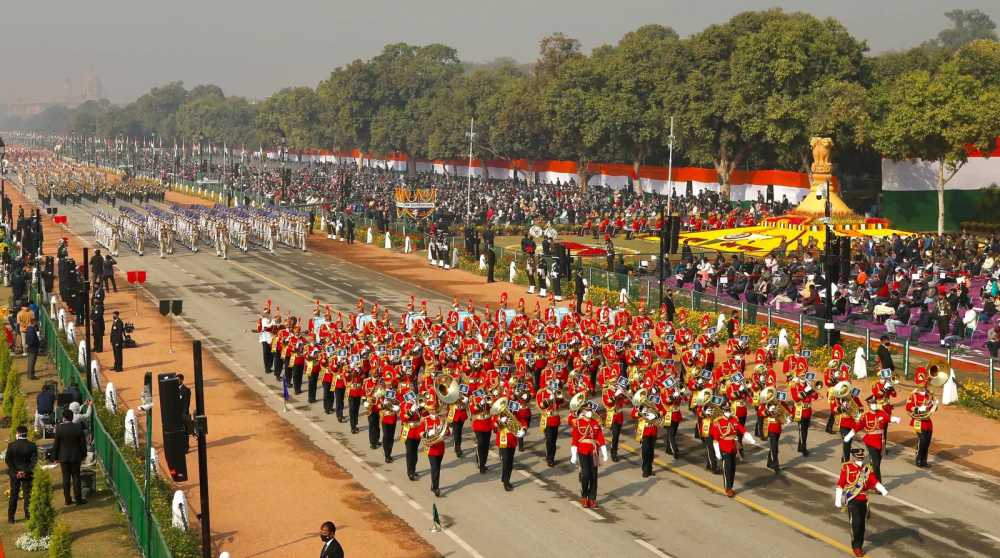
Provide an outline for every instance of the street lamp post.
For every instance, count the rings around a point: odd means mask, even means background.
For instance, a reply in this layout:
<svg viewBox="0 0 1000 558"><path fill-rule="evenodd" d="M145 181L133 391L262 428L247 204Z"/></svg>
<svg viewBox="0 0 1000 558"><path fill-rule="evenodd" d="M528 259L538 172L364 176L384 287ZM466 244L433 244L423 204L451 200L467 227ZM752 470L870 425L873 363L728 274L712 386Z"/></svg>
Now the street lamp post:
<svg viewBox="0 0 1000 558"><path fill-rule="evenodd" d="M472 175L473 145L475 133L474 130L474 118L470 118L470 130L467 134L469 138L469 153L468 174L467 197L467 204L466 221L467 223L471 222L471 197Z"/></svg>
<svg viewBox="0 0 1000 558"><path fill-rule="evenodd" d="M826 332L827 345L832 346L835 340L835 330L833 322L833 266L836 265L832 252L832 236L833 236L831 219L832 207L830 196L830 183L828 179L825 184L824 223L824 240L826 287L825 313L826 322L823 327Z"/></svg>
<svg viewBox="0 0 1000 558"><path fill-rule="evenodd" d="M6 147L2 137L0 137L0 222L5 222L6 216L5 174L5 163Z"/></svg>

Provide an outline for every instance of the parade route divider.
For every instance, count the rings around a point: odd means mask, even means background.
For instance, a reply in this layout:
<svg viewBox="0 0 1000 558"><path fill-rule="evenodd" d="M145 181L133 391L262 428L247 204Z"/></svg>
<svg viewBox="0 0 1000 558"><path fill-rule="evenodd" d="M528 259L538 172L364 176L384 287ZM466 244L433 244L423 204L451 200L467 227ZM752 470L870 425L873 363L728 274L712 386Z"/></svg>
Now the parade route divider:
<svg viewBox="0 0 1000 558"><path fill-rule="evenodd" d="M64 334L59 331L48 313L47 306L36 291L32 291L31 297L38 307L38 319L50 360L54 363L61 383L65 386L76 383L84 400L92 400L95 407L91 427L93 436L95 457L105 473L106 481L116 496L127 519L129 527L143 556L147 558L195 558L200 556L200 549L189 533L171 527L165 530L159 521L170 521L170 506L168 501L160 501L151 496L148 511L144 500L142 484L136 480L136 465L130 465L131 461L135 461L140 475L145 467L142 456L136 455L130 461L117 443L112 432L122 433L124 416L124 409L115 414L105 410L102 393L91 394L87 387L86 375L89 371L80 367L67 348ZM109 418L120 419L117 424L106 424ZM101 391L99 385L95 391Z"/></svg>

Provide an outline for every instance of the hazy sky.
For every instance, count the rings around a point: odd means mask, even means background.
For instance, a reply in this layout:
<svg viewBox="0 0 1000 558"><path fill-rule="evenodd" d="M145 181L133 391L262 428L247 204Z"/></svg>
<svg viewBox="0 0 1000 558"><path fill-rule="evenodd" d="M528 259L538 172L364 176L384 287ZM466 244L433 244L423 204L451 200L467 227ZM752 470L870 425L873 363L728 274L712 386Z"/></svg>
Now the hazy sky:
<svg viewBox="0 0 1000 558"><path fill-rule="evenodd" d="M117 102L131 100L154 85L181 79L188 87L201 83L215 83L227 93L261 98L285 85L315 85L337 66L354 59L372 57L388 42L443 43L456 48L463 60L486 61L502 55L529 62L536 57L539 39L557 30L580 39L587 50L601 44L615 42L626 32L648 22L669 25L684 37L742 11L775 7L838 18L855 36L868 41L873 52L911 47L934 35L948 24L942 13L952 8L979 8L1000 23L1000 0L801 0L797 1L667 0L366 0L362 1L278 0L169 0L155 3L141 0L33 1L2 1L0 13L0 100L57 98L63 96L67 76L79 92L80 76L91 70L101 78L106 96Z"/></svg>

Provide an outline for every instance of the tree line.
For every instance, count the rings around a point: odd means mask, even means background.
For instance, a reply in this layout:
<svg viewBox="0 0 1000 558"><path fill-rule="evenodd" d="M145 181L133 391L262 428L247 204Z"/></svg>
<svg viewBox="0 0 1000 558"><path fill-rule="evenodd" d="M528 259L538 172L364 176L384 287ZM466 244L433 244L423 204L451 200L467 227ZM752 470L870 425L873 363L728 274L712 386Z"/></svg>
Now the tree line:
<svg viewBox="0 0 1000 558"><path fill-rule="evenodd" d="M259 103L225 93L213 84L186 89L180 81L156 87L125 107L92 100L75 109L51 108L27 121L7 122L7 126L99 136L160 137L164 143L206 141L251 147L277 145L283 137L289 148L358 148L380 154L399 152L418 158L460 158L468 156L470 119L475 119L474 157L486 159L549 158L587 162L620 162L634 165L665 164L673 119L674 163L715 167L725 188L734 169L766 167L807 170L810 135L832 136L841 166L876 165L880 156L941 161L944 181L965 161L965 144L989 151L1000 131L1000 51L994 21L978 10L952 10L946 14L952 25L937 36L907 51L870 55L866 43L853 37L838 20L775 9L744 13L683 39L670 27L650 23L626 34L618 42L583 53L579 40L557 33L542 39L537 60L525 66L506 58L485 64L462 63L456 50L444 45L387 44L379 55L338 67L315 87L284 88Z"/></svg>

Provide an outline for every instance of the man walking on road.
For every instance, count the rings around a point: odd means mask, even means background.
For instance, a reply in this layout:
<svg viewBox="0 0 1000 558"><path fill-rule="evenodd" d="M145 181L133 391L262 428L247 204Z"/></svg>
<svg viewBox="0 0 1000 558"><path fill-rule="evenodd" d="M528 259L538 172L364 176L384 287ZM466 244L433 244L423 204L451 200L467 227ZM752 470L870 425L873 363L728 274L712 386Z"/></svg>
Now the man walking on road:
<svg viewBox="0 0 1000 558"><path fill-rule="evenodd" d="M62 421L56 428L54 444L52 451L55 458L60 464L62 475L62 486L66 505L76 504L81 505L88 503L82 496L82 488L80 474L81 463L86 455L86 442L82 424L73 422L73 411L67 408L63 412ZM74 501L70 494L70 485L72 481Z"/></svg>
<svg viewBox="0 0 1000 558"><path fill-rule="evenodd" d="M23 495L23 506L25 519L29 519L30 497L33 479L33 471L36 465L38 452L36 444L28 440L28 432L26 426L19 426L16 431L16 439L8 444L5 454L5 461L8 468L10 483L10 492L8 510L8 523L14 524L19 494Z"/></svg>
<svg viewBox="0 0 1000 558"><path fill-rule="evenodd" d="M123 371L124 328L124 324L119 315L119 311L114 311L112 324L110 332L110 343L111 341L114 357L114 364L112 370L119 372Z"/></svg>

